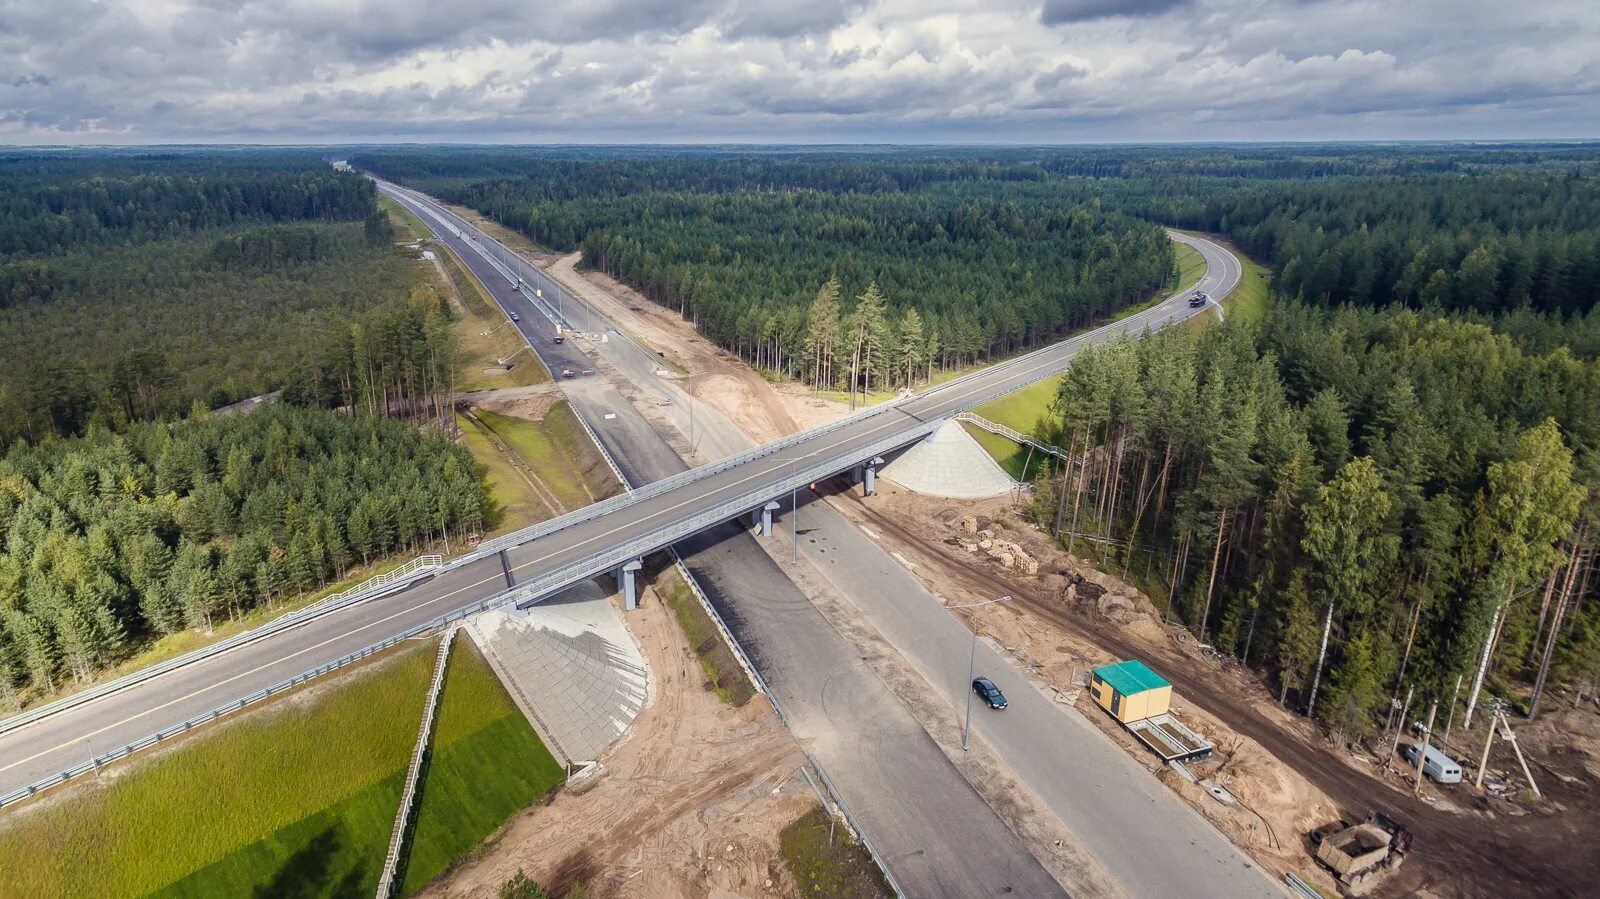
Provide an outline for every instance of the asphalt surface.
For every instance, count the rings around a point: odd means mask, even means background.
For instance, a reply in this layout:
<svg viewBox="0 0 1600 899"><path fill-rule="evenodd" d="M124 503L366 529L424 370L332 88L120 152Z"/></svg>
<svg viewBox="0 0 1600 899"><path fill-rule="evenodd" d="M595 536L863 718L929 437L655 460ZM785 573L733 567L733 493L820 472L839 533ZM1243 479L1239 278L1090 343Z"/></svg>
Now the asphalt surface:
<svg viewBox="0 0 1600 899"><path fill-rule="evenodd" d="M682 544L689 561L795 723L911 895L1055 895L1061 892L877 679L870 674L783 573L740 528L725 528L726 540L713 532ZM493 557L431 578L383 599L360 604L0 736L0 794L337 657L504 588L506 573ZM859 460L861 449L1058 369L1083 345L1114 332L1132 332L1190 314L1180 299L1129 317L1089 338L1079 337L1021 362L922 395L871 418L569 528L507 552L510 574L518 580L592 556L597 548L649 532L780 477L793 465L818 462L845 470ZM561 384L632 482L642 483L684 470L684 463L631 404L599 378L578 378ZM551 369L593 367L573 341L555 345L549 323L476 253L451 234L440 234L505 307L521 313L519 327Z"/></svg>
<svg viewBox="0 0 1600 899"><path fill-rule="evenodd" d="M1281 896L1281 890L1239 849L1074 708L1058 705L985 642L978 642L976 673L990 677L1008 698L1009 708L996 712L975 701L972 710L974 739L987 742L1021 781L1053 812L1101 867L1131 896L1182 896L1191 899L1222 899ZM971 631L870 535L824 502L809 502L800 508L801 551L950 704L959 718L970 686ZM777 527L787 537L790 514Z"/></svg>
<svg viewBox="0 0 1600 899"><path fill-rule="evenodd" d="M904 707L857 656L743 526L731 521L678 544L676 548L784 709L792 731L820 763L869 837L909 895L962 897L1006 894L1043 897L1064 895L1061 888L961 775ZM663 435L600 374L561 381L569 401L587 419L631 484L641 485L686 469ZM636 388L655 394L674 390L685 408L695 400L661 380L652 356L555 283L545 281L544 296L560 298L559 314L591 335L535 345L542 357L548 349L581 347L617 366ZM712 409L696 406L697 444L720 444L719 456L747 448L750 440ZM543 333L545 318L520 312L523 332ZM509 552L514 569L538 552L532 543ZM517 294L504 298L495 298L516 308ZM591 337L599 332L610 336L604 343ZM470 260L470 248L456 251Z"/></svg>

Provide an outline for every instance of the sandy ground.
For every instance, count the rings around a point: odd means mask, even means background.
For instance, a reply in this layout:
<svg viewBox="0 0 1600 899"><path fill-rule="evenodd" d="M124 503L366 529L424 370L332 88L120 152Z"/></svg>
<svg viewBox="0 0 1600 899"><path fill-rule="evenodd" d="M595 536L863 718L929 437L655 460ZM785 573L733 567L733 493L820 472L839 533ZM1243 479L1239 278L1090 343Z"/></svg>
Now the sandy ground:
<svg viewBox="0 0 1600 899"><path fill-rule="evenodd" d="M1600 720L1592 703L1577 709L1573 697L1557 689L1542 720L1512 722L1547 799L1530 802L1515 796L1483 797L1466 784L1442 787L1427 781L1418 802L1403 771L1334 745L1315 724L1280 705L1257 673L1200 651L1181 629L1167 629L1146 596L1055 547L1048 537L1020 523L1006 498L973 503L922 497L892 486L868 507L847 491L829 500L857 522L868 522L917 567L912 570L925 581L935 577L943 594L980 599L1001 586L1020 600L985 614L984 626L1023 668L1068 699L1154 771L1159 759L1126 735L1080 688L1083 670L1114 658L1140 657L1190 689L1173 694L1176 716L1217 744L1216 762L1194 766L1195 773L1221 781L1242 803L1229 809L1169 771L1159 775L1268 870L1294 872L1332 891L1332 880L1314 861L1305 834L1315 826L1381 809L1397 815L1418 834L1412 860L1377 884L1378 896L1580 896L1600 874L1600 853L1569 851L1573 845L1592 846L1594 828L1600 825ZM962 520L969 517L1041 564L1031 576L1018 563L1009 568L986 550L968 551L961 541L973 541ZM1510 747L1497 741L1488 773L1523 782ZM1462 739L1458 722L1454 751L1474 770L1483 732Z"/></svg>
<svg viewBox="0 0 1600 899"><path fill-rule="evenodd" d="M548 266L547 271L652 350L659 352L681 375L679 386L724 414L752 438L763 442L823 423L848 412L848 405L816 397L799 385L785 384L776 388L732 354L714 345L675 312L652 302L631 288L602 273L576 270L579 254L566 255Z"/></svg>
<svg viewBox="0 0 1600 899"><path fill-rule="evenodd" d="M560 389L553 381L534 385L457 393L458 405L476 407L492 413L534 421L542 421L550 409L564 398Z"/></svg>
<svg viewBox="0 0 1600 899"><path fill-rule="evenodd" d="M647 587L640 610L624 617L649 662L650 700L628 734L602 760L603 770L595 782L563 790L546 806L536 806L513 819L480 853L427 888L421 895L435 897L490 897L520 869L558 896L574 882L583 881L590 897L742 897L797 896L797 888L778 852L779 831L818 803L800 772L805 756L762 695L739 709L723 704L705 685L705 676L667 606Z"/></svg>

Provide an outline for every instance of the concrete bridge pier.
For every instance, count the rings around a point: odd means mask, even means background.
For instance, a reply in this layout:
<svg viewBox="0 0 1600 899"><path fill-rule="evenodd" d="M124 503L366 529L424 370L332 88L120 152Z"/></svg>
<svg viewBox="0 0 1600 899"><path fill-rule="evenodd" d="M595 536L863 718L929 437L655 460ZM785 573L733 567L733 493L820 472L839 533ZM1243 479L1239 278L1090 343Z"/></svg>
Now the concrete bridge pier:
<svg viewBox="0 0 1600 899"><path fill-rule="evenodd" d="M876 471L877 467L884 464L885 460L880 457L876 457L864 466L864 473L863 496L869 496L874 495L876 486Z"/></svg>
<svg viewBox="0 0 1600 899"><path fill-rule="evenodd" d="M772 536L774 514L780 509L780 504L773 500L764 505L759 511L760 536L765 537Z"/></svg>
<svg viewBox="0 0 1600 899"><path fill-rule="evenodd" d="M620 567L617 577L617 581L625 601L625 608L630 611L638 608L637 572L642 569L642 560L636 559L626 563Z"/></svg>

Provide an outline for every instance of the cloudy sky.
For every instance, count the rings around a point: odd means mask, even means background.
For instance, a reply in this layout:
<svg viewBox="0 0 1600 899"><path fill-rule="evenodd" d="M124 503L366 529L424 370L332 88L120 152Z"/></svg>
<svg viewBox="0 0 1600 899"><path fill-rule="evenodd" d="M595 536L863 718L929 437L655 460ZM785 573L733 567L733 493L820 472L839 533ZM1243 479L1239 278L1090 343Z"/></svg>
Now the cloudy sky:
<svg viewBox="0 0 1600 899"><path fill-rule="evenodd" d="M713 141L838 142L1049 142L1600 137L1600 10L1592 0L605 0L0 0L0 143L295 142L391 141L663 143Z"/></svg>

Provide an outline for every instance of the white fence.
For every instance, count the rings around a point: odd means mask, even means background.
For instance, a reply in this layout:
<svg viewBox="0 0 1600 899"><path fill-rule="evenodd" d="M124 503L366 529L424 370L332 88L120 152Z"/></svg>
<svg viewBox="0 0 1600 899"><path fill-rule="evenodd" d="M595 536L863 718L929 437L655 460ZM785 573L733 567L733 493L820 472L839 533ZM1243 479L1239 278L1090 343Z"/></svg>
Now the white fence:
<svg viewBox="0 0 1600 899"><path fill-rule="evenodd" d="M454 638L461 625L457 624L446 629L437 654L435 668L426 698L423 718L410 760L406 780L376 893L377 899L389 899L393 894L396 885L394 881L416 797L416 788L423 761L430 743L437 707Z"/></svg>

